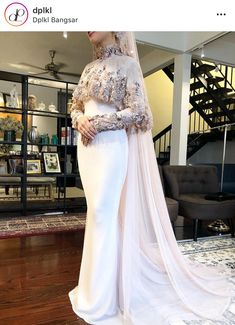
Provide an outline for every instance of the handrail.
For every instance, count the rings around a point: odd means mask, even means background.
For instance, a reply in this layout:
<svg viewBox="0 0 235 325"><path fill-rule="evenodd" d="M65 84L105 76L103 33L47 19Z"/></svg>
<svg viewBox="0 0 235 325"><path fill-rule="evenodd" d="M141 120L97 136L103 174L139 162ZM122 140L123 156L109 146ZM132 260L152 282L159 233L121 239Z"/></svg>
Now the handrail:
<svg viewBox="0 0 235 325"><path fill-rule="evenodd" d="M165 153L166 145L166 140L167 134L171 134L172 124L170 124L161 131L156 135L153 138L153 142L156 149L156 142L159 141L159 155L162 147L161 142L161 138L164 137L164 151ZM195 106L192 102L191 104L193 107L189 110L189 114L190 118L193 112L198 112L199 115L198 126L200 130L200 122L202 118L205 122L206 122L209 127L209 129L212 129L208 119L206 121L205 118L205 114L200 114L195 107L199 105L195 102ZM211 89L210 87L206 87L197 75L195 75L195 66L191 68L194 75L194 81L197 80L202 83L202 85L207 92L209 89L209 92L214 99L215 95L211 93ZM226 109L226 117L228 114L231 119L230 113L224 106L220 99L219 98L218 103L222 110L225 111ZM173 74L166 70L165 72L172 81L173 81L174 77ZM192 134L196 132L191 132L191 121L190 119L189 129L189 134ZM196 118L194 118L194 129L195 131ZM204 130L204 124L203 126L203 133L204 133L209 130L208 129ZM220 73L224 78L224 76L221 70L219 69ZM195 60L194 64L198 64L198 60ZM212 63L215 68L217 64ZM195 88L194 92L198 93L196 89ZM168 142L168 148L169 146L170 142L169 144ZM197 131L197 132L201 132L202 131ZM195 141L195 138L194 140L191 141ZM233 86L232 89L234 89Z"/></svg>

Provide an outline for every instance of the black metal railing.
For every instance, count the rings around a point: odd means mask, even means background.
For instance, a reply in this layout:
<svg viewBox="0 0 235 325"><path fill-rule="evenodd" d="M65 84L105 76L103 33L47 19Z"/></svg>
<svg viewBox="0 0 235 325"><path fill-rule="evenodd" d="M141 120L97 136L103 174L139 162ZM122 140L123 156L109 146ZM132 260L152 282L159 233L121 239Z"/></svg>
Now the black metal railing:
<svg viewBox="0 0 235 325"><path fill-rule="evenodd" d="M219 65L210 62L205 64L200 60L194 60L192 63L191 73L190 94L190 103L192 107L189 109L188 150L191 144L190 134L196 134L197 132L206 133L214 126L234 122L235 120L235 94L235 90L233 86L234 80L233 67L227 66L220 64ZM172 123L155 136L153 138L154 146L157 158L165 160L169 159L170 153ZM171 65L163 69L163 70L172 81L174 81L174 73L173 75L174 64ZM216 69L216 76L210 72ZM231 92L231 96L227 94Z"/></svg>

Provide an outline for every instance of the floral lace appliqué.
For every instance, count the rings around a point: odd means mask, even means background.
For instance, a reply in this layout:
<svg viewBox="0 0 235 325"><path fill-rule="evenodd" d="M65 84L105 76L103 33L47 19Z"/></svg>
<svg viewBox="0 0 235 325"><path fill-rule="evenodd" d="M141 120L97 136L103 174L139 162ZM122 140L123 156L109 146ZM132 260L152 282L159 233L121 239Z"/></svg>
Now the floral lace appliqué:
<svg viewBox="0 0 235 325"><path fill-rule="evenodd" d="M113 113L109 113L92 116L90 121L98 131L111 130L130 127L144 131L152 128L153 124L153 120L150 108L148 107L142 82L142 78L140 69L136 61L128 56L123 56L118 47L106 46L100 53L99 59L93 61L86 66L79 81L73 93L73 103L71 109L72 124L75 128L77 120L84 112L84 103L91 98L96 99L101 102L113 104L117 111Z"/></svg>

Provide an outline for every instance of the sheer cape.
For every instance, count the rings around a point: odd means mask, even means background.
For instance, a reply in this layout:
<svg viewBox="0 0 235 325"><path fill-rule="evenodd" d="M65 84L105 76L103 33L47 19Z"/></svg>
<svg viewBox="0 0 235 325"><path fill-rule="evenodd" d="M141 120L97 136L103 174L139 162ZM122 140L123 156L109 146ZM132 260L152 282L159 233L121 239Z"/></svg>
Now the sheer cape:
<svg viewBox="0 0 235 325"><path fill-rule="evenodd" d="M189 257L183 255L178 246L172 227L165 199L153 144L151 129L143 132L130 127L128 131L129 151L129 158L127 175L120 202L120 227L122 235L122 245L120 271L119 291L120 305L124 315L125 324L141 325L168 324L174 320L203 320L207 319L225 321L223 314L231 302L232 297L235 297L235 287L232 281L231 277L235 275L235 271L221 266L211 266L200 263L192 262ZM132 32L117 32L117 42L125 53L135 58L140 65L138 53L134 35ZM143 74L142 76L142 87L145 93L145 107L148 111L148 115L151 116L151 110L149 104Z"/></svg>
<svg viewBox="0 0 235 325"><path fill-rule="evenodd" d="M119 292L120 306L124 314L124 324L141 325L168 324L174 320L198 320L202 319L225 320L223 313L231 302L231 298L235 296L235 289L231 277L235 275L233 270L219 266L211 266L190 260L190 258L182 254L179 248L173 231L168 212L154 150L151 131L143 132L129 132L128 136L129 146L129 158L127 175L123 189L119 208L120 228L122 236L121 261L120 265Z"/></svg>

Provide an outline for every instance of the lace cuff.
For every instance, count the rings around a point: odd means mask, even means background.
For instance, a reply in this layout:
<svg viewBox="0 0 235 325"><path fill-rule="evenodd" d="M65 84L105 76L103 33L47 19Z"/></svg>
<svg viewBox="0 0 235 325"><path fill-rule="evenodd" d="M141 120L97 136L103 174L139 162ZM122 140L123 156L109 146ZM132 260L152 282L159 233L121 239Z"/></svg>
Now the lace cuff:
<svg viewBox="0 0 235 325"><path fill-rule="evenodd" d="M111 130L122 129L126 126L120 117L118 117L117 113L106 113L104 114L98 115L93 115L93 116L89 118L89 120L94 128L95 128L97 132L105 131L106 130Z"/></svg>
<svg viewBox="0 0 235 325"><path fill-rule="evenodd" d="M125 112L128 114L124 114L124 110L123 111L114 113L108 113L99 115L95 115L89 118L89 120L92 124L98 133L99 132L107 130L114 130L126 128L131 124L137 124L141 122L144 118L144 116L140 114L136 113L129 114L129 112Z"/></svg>

